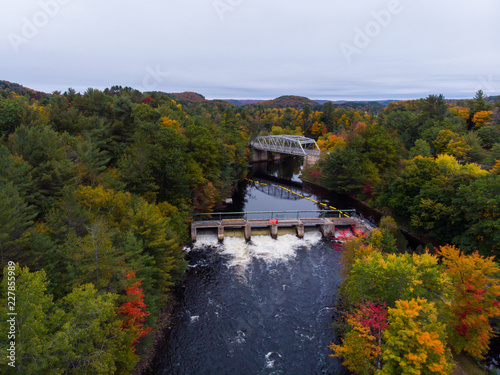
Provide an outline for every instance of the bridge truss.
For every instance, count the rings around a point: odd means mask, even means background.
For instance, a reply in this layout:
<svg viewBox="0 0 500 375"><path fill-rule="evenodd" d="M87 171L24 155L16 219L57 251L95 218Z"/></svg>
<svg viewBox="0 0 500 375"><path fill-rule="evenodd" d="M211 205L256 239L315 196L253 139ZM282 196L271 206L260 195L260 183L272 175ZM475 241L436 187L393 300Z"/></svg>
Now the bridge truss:
<svg viewBox="0 0 500 375"><path fill-rule="evenodd" d="M320 150L315 140L306 137L294 135L276 135L274 136L265 136L257 137L252 143L252 147L259 150L302 156L311 155L320 155Z"/></svg>

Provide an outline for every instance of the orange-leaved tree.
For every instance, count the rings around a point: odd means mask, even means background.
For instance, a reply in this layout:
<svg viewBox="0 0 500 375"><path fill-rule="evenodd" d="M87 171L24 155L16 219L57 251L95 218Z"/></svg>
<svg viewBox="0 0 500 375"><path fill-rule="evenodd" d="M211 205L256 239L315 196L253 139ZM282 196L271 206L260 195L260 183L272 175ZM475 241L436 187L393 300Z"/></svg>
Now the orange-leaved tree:
<svg viewBox="0 0 500 375"><path fill-rule="evenodd" d="M480 128L483 126L487 125L491 125L492 113L492 111L480 111L474 114L472 121L475 125L476 128Z"/></svg>
<svg viewBox="0 0 500 375"><path fill-rule="evenodd" d="M497 299L500 295L500 281L498 277L500 269L495 263L492 257L482 257L476 252L470 255L465 255L456 247L447 245L440 248L438 254L442 256L444 265L447 267L446 272L452 283L452 295L449 305L450 312L449 331L449 340L457 352L464 351L481 359L488 350L490 339L494 336L493 331L489 323L490 318L500 315L500 303Z"/></svg>
<svg viewBox="0 0 500 375"><path fill-rule="evenodd" d="M378 374L382 375L403 374L439 374L446 375L452 372L451 354L446 345L446 338L445 325L438 322L438 315L434 303L418 298L407 301L400 300L395 302L395 308L389 308L388 327L383 334L384 341L382 358L384 362L382 369Z"/></svg>
<svg viewBox="0 0 500 375"><path fill-rule="evenodd" d="M490 169L490 173L499 174L500 174L500 159L499 159L497 160L496 160L494 165L492 169Z"/></svg>

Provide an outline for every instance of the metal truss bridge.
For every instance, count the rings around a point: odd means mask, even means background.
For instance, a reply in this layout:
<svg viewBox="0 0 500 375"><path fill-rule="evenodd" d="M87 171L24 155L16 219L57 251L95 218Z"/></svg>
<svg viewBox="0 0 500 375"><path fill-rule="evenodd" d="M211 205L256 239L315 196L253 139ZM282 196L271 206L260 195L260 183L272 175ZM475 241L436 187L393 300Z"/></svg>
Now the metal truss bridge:
<svg viewBox="0 0 500 375"><path fill-rule="evenodd" d="M251 143L253 148L257 150L267 151L292 155L307 156L320 156L320 150L315 140L306 137L294 135L275 135L273 136L264 136L258 137Z"/></svg>

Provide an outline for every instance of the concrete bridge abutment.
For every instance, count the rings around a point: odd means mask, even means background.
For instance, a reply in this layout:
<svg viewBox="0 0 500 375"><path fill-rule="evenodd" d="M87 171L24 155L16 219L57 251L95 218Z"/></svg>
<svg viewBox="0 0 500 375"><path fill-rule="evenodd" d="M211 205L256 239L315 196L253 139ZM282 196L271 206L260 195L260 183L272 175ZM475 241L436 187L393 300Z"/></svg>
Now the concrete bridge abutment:
<svg viewBox="0 0 500 375"><path fill-rule="evenodd" d="M321 225L320 226L320 230L322 234L323 237L327 238L335 235L335 225L333 224L323 224Z"/></svg>
<svg viewBox="0 0 500 375"><path fill-rule="evenodd" d="M311 167L313 166L319 161L320 157L319 155L309 155L309 154L304 157L304 159L303 166L307 168L307 167Z"/></svg>
<svg viewBox="0 0 500 375"><path fill-rule="evenodd" d="M268 153L268 151L263 150L253 149L253 152L252 161L255 162L267 161L269 156Z"/></svg>

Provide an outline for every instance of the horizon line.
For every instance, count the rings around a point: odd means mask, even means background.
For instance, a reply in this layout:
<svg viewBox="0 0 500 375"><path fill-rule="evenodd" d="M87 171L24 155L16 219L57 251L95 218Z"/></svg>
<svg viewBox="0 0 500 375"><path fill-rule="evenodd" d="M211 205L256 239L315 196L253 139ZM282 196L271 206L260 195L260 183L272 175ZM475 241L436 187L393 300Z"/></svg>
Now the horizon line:
<svg viewBox="0 0 500 375"><path fill-rule="evenodd" d="M87 89L94 88L103 91L114 86L118 86L124 88L129 87L133 90L137 90L143 94L150 92L158 92L166 94L180 94L189 92L197 94L201 96L206 100L218 100L225 101L229 100L246 101L269 101L277 99L284 96L302 97L314 101L337 102L341 101L346 102L369 102L392 101L400 101L424 99L431 95L443 95L446 100L464 100L473 99L474 96L466 96L462 94L459 94L455 96L447 96L444 94L427 94L423 96L414 95L410 95L399 98L392 98L388 95L387 97L379 97L375 99L363 97L349 98L332 98L318 97L315 95L311 97L303 95L293 94L282 94L275 97L255 97L251 98L247 97L233 97L225 96L224 98L212 96L213 95L207 96L197 91L189 90L172 92L168 92L160 90L146 90L142 91L139 89L131 86L111 85L102 89L96 88L98 87L87 86L85 90L74 90L78 93L83 95ZM6 80L1 80L12 84L16 84L28 89L38 91L51 96L53 92L57 91L63 93L74 87L69 87L63 90L53 90L52 92L48 92L32 88L19 83ZM493 94L489 93L484 95L487 97L500 97L500 93ZM34 86L40 86L35 84Z"/></svg>

